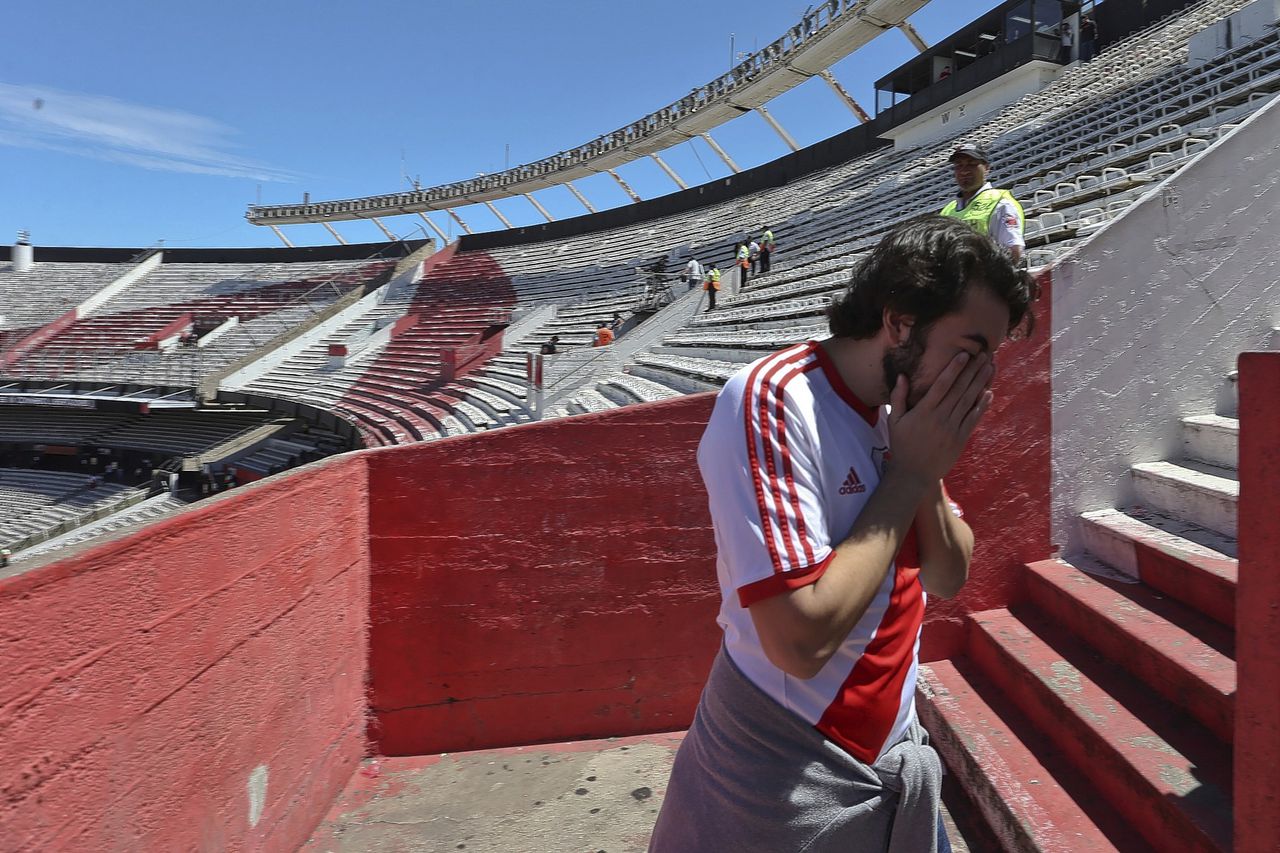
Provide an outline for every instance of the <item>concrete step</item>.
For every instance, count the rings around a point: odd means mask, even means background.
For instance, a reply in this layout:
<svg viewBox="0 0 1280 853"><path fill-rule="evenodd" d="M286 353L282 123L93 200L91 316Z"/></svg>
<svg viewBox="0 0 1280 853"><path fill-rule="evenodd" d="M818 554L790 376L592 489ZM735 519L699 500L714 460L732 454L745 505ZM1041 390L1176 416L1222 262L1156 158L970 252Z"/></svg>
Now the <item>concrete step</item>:
<svg viewBox="0 0 1280 853"><path fill-rule="evenodd" d="M649 402L678 396L679 392L669 387L645 378L623 373L605 376L596 387L601 393L622 405L638 402Z"/></svg>
<svg viewBox="0 0 1280 853"><path fill-rule="evenodd" d="M1209 530L1153 511L1138 509L1124 511L1110 509L1082 514L1081 529L1084 543L1091 555L1226 626L1234 626L1237 568L1235 541Z"/></svg>
<svg viewBox="0 0 1280 853"><path fill-rule="evenodd" d="M576 392L568 402L567 407L568 411L573 414L579 414L602 411L606 411L619 407L614 401L607 398L593 388L584 388Z"/></svg>
<svg viewBox="0 0 1280 853"><path fill-rule="evenodd" d="M1139 502L1168 514L1235 538L1239 484L1230 471L1194 462L1173 463L1161 461L1135 464L1130 468Z"/></svg>
<svg viewBox="0 0 1280 853"><path fill-rule="evenodd" d="M1239 423L1237 419L1215 415L1200 415L1181 418L1184 454L1186 458L1232 470L1237 469Z"/></svg>
<svg viewBox="0 0 1280 853"><path fill-rule="evenodd" d="M1128 671L1148 688L1178 706L1228 744L1233 739L1235 676L1234 637L1229 629L1172 600L1157 595L1142 584L1127 584L1094 577L1063 561L1049 560L1028 565L1025 579L1029 603L1108 660Z"/></svg>
<svg viewBox="0 0 1280 853"><path fill-rule="evenodd" d="M1032 752L1044 739L1026 736L1031 725L966 658L920 665L917 686L917 710L933 744L945 761L949 775L958 780L1005 853L1106 853L1150 850L1144 841L1111 810L1084 777L1076 773L1052 750Z"/></svg>
<svg viewBox="0 0 1280 853"><path fill-rule="evenodd" d="M1060 627L1028 615L1020 618L1001 608L971 615L968 655L987 677L1032 721L1039 736L1047 739L1155 848L1183 853L1217 853L1231 849L1231 821L1229 751L1204 729L1174 707L1135 685L1132 678L1071 639Z"/></svg>

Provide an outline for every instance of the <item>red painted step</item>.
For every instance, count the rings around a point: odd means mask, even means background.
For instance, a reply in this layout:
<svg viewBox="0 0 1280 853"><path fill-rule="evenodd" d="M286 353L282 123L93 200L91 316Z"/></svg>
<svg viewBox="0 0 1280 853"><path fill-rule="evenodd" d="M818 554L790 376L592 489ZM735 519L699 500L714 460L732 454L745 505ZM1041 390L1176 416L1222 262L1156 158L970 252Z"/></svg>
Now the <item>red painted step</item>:
<svg viewBox="0 0 1280 853"><path fill-rule="evenodd" d="M1107 674L1105 661L1088 661L1088 651L1050 623L1037 625L1042 634L1055 637L1053 647L1007 610L992 610L970 616L969 656L1097 790L1157 849L1193 853L1215 853L1231 849L1230 774L1224 759L1216 761L1206 732L1172 707L1139 690L1115 669Z"/></svg>
<svg viewBox="0 0 1280 853"><path fill-rule="evenodd" d="M1235 602L1238 568L1233 541L1213 531L1143 508L1132 508L1124 512L1112 509L1086 513L1081 518L1081 529L1087 550L1105 561L1141 579L1144 583L1228 626L1235 625Z"/></svg>
<svg viewBox="0 0 1280 853"><path fill-rule="evenodd" d="M1094 577L1061 560L1049 560L1027 565L1026 586L1030 601L1108 659L1118 663L1158 693L1204 724L1221 740L1230 743L1233 737L1236 678L1233 637L1226 628L1174 601L1159 596L1141 584L1126 584Z"/></svg>
<svg viewBox="0 0 1280 853"><path fill-rule="evenodd" d="M1012 709L990 682L964 660L942 661L920 666L916 706L933 744L1006 853L1110 853L1137 853L1151 848L1121 821L1087 784L1078 787L1077 796L1064 788L1057 778L1070 775L1070 768L1050 767L1027 746L1041 740L1027 736L1025 718Z"/></svg>

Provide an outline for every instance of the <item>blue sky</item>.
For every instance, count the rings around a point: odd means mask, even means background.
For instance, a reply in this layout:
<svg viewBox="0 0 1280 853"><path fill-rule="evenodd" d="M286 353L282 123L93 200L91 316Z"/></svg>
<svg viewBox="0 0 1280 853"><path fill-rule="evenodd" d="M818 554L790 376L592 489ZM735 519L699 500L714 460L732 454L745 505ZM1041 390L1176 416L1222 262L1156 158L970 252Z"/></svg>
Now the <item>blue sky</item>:
<svg viewBox="0 0 1280 853"><path fill-rule="evenodd" d="M225 0L216 4L149 0L45 0L9 17L5 51L0 52L0 169L5 179L0 241L9 242L18 228L30 229L36 245L135 246L243 246L279 244L272 232L243 221L247 204L356 197L404 189L407 175L429 186L502 169L508 145L511 166L538 159L608 132L665 105L729 69L731 31L739 52L765 45L799 20L806 3L653 0L637 3L494 0L487 3L414 0ZM855 118L816 78L773 101L770 110L803 147L852 126ZM864 108L874 109L873 81L915 53L896 29L831 68ZM712 134L744 168L787 154L787 148L757 114L747 114ZM930 44L997 4L994 0L934 0L910 20ZM700 140L670 149L662 157L692 185L729 172ZM651 160L620 168L623 177L645 199L676 189ZM597 175L576 184L600 209L628 201L609 176ZM536 195L557 219L584 212L566 189L557 186ZM496 204L516 224L543 221L526 200L513 198ZM286 231L297 245L334 242L320 226L293 226ZM370 222L338 225L351 242L385 239ZM476 231L502 227L486 209L474 206L461 212ZM417 230L414 217L384 220L400 236ZM446 214L432 215L441 228L457 230Z"/></svg>

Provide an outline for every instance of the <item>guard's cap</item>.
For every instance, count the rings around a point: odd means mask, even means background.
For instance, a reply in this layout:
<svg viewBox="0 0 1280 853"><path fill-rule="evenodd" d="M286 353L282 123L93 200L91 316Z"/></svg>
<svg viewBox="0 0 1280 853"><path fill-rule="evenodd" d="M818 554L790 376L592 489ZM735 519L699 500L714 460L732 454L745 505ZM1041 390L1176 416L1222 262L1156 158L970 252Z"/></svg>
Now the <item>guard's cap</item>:
<svg viewBox="0 0 1280 853"><path fill-rule="evenodd" d="M979 146L968 144L959 146L955 149L949 159L950 162L954 162L958 156L968 156L985 164L989 164L989 158L985 150Z"/></svg>

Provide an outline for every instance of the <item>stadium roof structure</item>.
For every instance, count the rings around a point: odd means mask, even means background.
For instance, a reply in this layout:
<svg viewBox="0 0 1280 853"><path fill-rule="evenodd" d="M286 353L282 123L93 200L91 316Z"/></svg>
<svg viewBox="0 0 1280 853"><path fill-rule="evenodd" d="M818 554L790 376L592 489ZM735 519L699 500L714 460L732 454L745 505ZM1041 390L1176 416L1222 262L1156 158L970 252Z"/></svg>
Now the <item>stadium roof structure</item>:
<svg viewBox="0 0 1280 853"><path fill-rule="evenodd" d="M827 69L830 65L864 46L889 29L899 28L921 52L928 48L907 19L929 0L828 0L809 10L798 24L724 74L661 109L610 133L543 159L492 174L428 188L348 199L276 205L250 205L245 218L254 225L271 226L286 244L290 243L275 225L321 223L341 242L345 242L329 222L372 219L392 240L394 236L376 218L445 209L467 234L472 231L452 209L484 202L508 228L512 226L490 203L496 199L525 196L548 222L554 219L530 193L564 184L591 214L597 211L571 182L601 172L610 174L636 203L642 200L613 169L646 156L652 158L681 190L689 187L659 156L660 151L700 136L735 174L741 170L708 131L748 112L757 111L794 152L800 148L764 106L767 102L815 76L822 77L863 123L870 118ZM443 240L448 238L433 222L422 216Z"/></svg>

